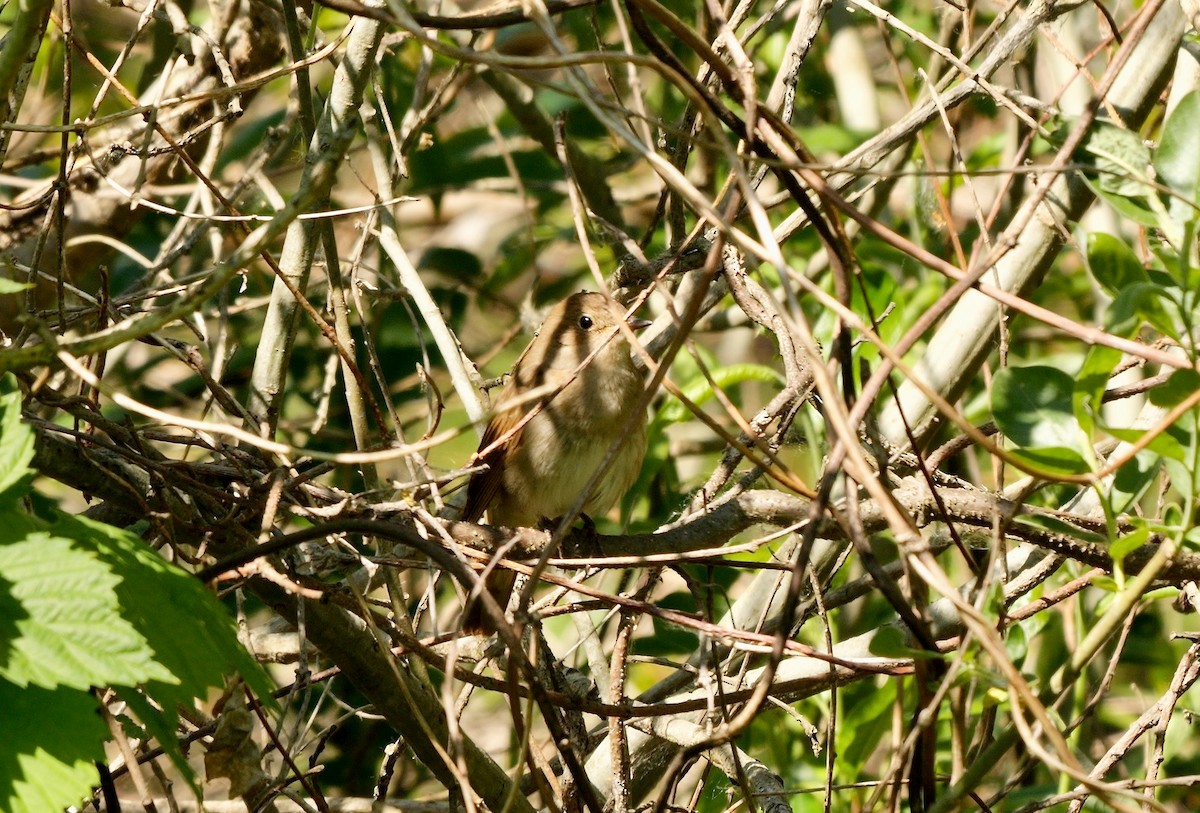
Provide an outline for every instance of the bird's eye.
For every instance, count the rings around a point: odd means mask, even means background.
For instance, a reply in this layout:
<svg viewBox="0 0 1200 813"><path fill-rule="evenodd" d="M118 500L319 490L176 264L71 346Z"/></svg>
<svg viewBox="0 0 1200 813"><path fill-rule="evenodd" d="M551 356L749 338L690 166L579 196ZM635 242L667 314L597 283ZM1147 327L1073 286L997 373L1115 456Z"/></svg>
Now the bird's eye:
<svg viewBox="0 0 1200 813"><path fill-rule="evenodd" d="M591 317L585 314L580 316L578 323L579 327L585 330L589 330L593 325L594 323Z"/></svg>

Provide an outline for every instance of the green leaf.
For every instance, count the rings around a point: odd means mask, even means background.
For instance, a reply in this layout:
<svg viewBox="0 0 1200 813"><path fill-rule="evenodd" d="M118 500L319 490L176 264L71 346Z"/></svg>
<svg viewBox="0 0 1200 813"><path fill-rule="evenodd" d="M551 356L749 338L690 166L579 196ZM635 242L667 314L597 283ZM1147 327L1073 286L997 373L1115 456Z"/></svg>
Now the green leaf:
<svg viewBox="0 0 1200 813"><path fill-rule="evenodd" d="M1142 496L1158 474L1162 458L1150 449L1143 449L1133 458L1118 469L1113 480L1110 495L1111 507L1114 514L1123 514L1129 512L1133 506Z"/></svg>
<svg viewBox="0 0 1200 813"><path fill-rule="evenodd" d="M994 378L992 390L992 411L997 424L1025 459L1037 466L1048 466L1057 470L1072 472L1087 471L1090 455L1085 436L1073 410L1074 378L1059 369L1046 366L1030 366L1021 368L1010 367L1002 369Z"/></svg>
<svg viewBox="0 0 1200 813"><path fill-rule="evenodd" d="M153 680L140 689L125 687L114 687L115 692L141 724L144 730L135 736L155 738L183 778L198 794L200 790L194 773L179 744L177 730L178 715L176 709L179 704L190 704L193 698L189 697L176 686L169 687ZM149 697L154 697L154 703L150 703Z"/></svg>
<svg viewBox="0 0 1200 813"><path fill-rule="evenodd" d="M1085 542L1099 544L1107 542L1106 537L1072 524L1053 516L1045 514L1021 514L1014 518L1015 524L1053 533Z"/></svg>
<svg viewBox="0 0 1200 813"><path fill-rule="evenodd" d="M123 577L116 588L116 594L128 618L149 643L157 662L167 668L166 677L155 675L145 677L139 683L154 679L177 685L187 698L203 696L208 689L223 686L225 675L239 673L255 692L268 701L274 687L263 669L239 643L233 620L211 591L186 572L164 560L128 532L81 517L63 517L55 528L60 530L69 529L72 536ZM188 630L188 636L180 636L179 630Z"/></svg>
<svg viewBox="0 0 1200 813"><path fill-rule="evenodd" d="M1143 202L1145 196L1137 197L1129 197L1117 194L1103 188L1097 180L1085 177L1085 182L1088 186L1098 197L1111 206L1122 216L1137 224L1150 228L1159 228L1161 224L1158 215Z"/></svg>
<svg viewBox="0 0 1200 813"><path fill-rule="evenodd" d="M1097 184L1101 190L1124 198L1135 198L1148 194L1151 189L1149 184L1151 164L1150 150L1137 133L1117 126L1109 121L1097 120L1080 148L1084 154L1080 156L1081 160L1094 166L1097 171Z"/></svg>
<svg viewBox="0 0 1200 813"><path fill-rule="evenodd" d="M1132 336L1140 329L1142 318L1139 308L1139 304L1146 286L1139 283L1121 289L1107 309L1104 316L1106 330L1113 334L1128 338Z"/></svg>
<svg viewBox="0 0 1200 813"><path fill-rule="evenodd" d="M1079 451L1065 447L1042 447L1035 449L1026 449L1018 448L1010 449L1009 453L1018 467L1023 470L1049 477L1078 475L1090 472L1094 468Z"/></svg>
<svg viewBox="0 0 1200 813"><path fill-rule="evenodd" d="M1194 468L1185 460L1163 457L1163 465L1172 486L1176 491L1187 494L1194 492L1195 478Z"/></svg>
<svg viewBox="0 0 1200 813"><path fill-rule="evenodd" d="M154 678L171 681L172 675L155 661L146 641L122 615L114 590L120 580L109 567L74 544L73 540L33 529L6 511L8 515L0 526L0 577L11 585L11 596L18 610L14 626L15 637L9 642L5 660L0 665L0 677L22 686L33 684L52 689L61 685L80 689L118 683L133 685Z"/></svg>
<svg viewBox="0 0 1200 813"><path fill-rule="evenodd" d="M22 686L0 678L0 741L5 745L0 750L0 809L10 813L43 813L61 810L82 800L98 781L95 762L106 759L103 744L110 735L98 712L96 701L88 691L61 687L53 690L34 685Z"/></svg>
<svg viewBox="0 0 1200 813"><path fill-rule="evenodd" d="M1177 290L1175 296L1181 303L1194 303L1200 291L1200 264L1191 263L1188 258L1192 254L1195 243L1198 220L1185 224L1181 241L1181 252L1165 242L1152 247L1152 253L1157 261L1156 270L1161 271L1162 276L1171 280L1173 289ZM1195 305L1185 305L1181 309L1185 325L1194 325L1197 318L1197 310Z"/></svg>
<svg viewBox="0 0 1200 813"><path fill-rule="evenodd" d="M1100 416L1104 394L1113 371L1122 358L1122 353L1116 349L1096 344L1090 349L1078 374L1072 397L1073 412L1084 432L1091 435Z"/></svg>
<svg viewBox="0 0 1200 813"><path fill-rule="evenodd" d="M1156 434L1145 447L1165 459L1183 462L1187 460L1187 448L1188 444L1185 439L1176 436L1169 430ZM1134 443L1140 442L1149 430L1108 427L1107 431L1119 440Z"/></svg>
<svg viewBox="0 0 1200 813"><path fill-rule="evenodd" d="M19 392L12 391L0 396L0 495L9 498L22 497L26 490L25 486L32 476L29 466L34 454L34 433L21 419L21 397ZM3 377L5 384L11 384L16 380L9 374Z"/></svg>
<svg viewBox="0 0 1200 813"><path fill-rule="evenodd" d="M1172 373L1164 384L1149 390L1148 397L1152 404L1167 409L1172 408L1187 398L1194 396L1200 388L1200 373L1191 369L1179 369Z"/></svg>
<svg viewBox="0 0 1200 813"><path fill-rule="evenodd" d="M880 657L897 658L908 658L926 660L942 658L939 654L922 648L911 646L902 631L891 625L887 625L879 629L870 639L869 650L872 654Z"/></svg>
<svg viewBox="0 0 1200 813"><path fill-rule="evenodd" d="M783 384L783 377L776 371L760 364L734 364L712 370L710 374L713 382L723 391L746 381L758 381ZM654 421L663 425L684 421L690 417L690 410L680 401L672 397L664 404ZM714 397L713 389L706 378L698 377L682 387L683 394L695 404L700 405Z"/></svg>
<svg viewBox="0 0 1200 813"><path fill-rule="evenodd" d="M1183 97L1164 125L1161 139L1154 158L1154 166L1159 180L1176 193L1168 198L1168 210L1173 220L1180 225L1197 218L1197 208L1200 204L1200 91L1192 91Z"/></svg>
<svg viewBox="0 0 1200 813"><path fill-rule="evenodd" d="M33 287L31 283L18 282L4 277L0 277L0 295L18 293Z"/></svg>
<svg viewBox="0 0 1200 813"><path fill-rule="evenodd" d="M890 717L891 708L896 701L897 687L900 681L890 680L873 683L868 680L847 687L843 695L843 712L842 725L838 726L837 743L838 769L852 776L858 775L862 767L875 751L891 726Z"/></svg>
<svg viewBox="0 0 1200 813"><path fill-rule="evenodd" d="M1105 233L1089 233L1087 240L1087 265L1096 281L1113 296L1128 285L1150 281L1142 264L1132 250L1124 241Z"/></svg>
<svg viewBox="0 0 1200 813"><path fill-rule="evenodd" d="M1142 594L1141 598L1143 602L1155 601L1165 599L1174 600L1179 594L1179 588L1172 586L1164 586L1157 588L1148 590Z"/></svg>
<svg viewBox="0 0 1200 813"><path fill-rule="evenodd" d="M1143 523L1138 523L1131 532L1116 538L1110 547L1110 552L1114 565L1114 577L1119 585L1123 585L1124 575L1123 561L1128 555L1145 544L1149 537L1149 528Z"/></svg>
<svg viewBox="0 0 1200 813"><path fill-rule="evenodd" d="M188 782L194 780L175 737L179 707L224 686L226 675L238 673L270 705L272 685L263 669L238 642L235 627L227 611L203 584L157 555L128 532L79 517L61 516L52 524L29 518L12 508L0 509L0 681L64 693L110 684L127 701L149 733L156 737ZM20 746L22 754L37 754L48 734L34 727Z"/></svg>
<svg viewBox="0 0 1200 813"><path fill-rule="evenodd" d="M799 134L807 148L814 154L820 155L828 153L843 154L850 151L860 145L865 140L864 133L855 131L840 125L828 123L823 123L817 125L800 129Z"/></svg>
<svg viewBox="0 0 1200 813"><path fill-rule="evenodd" d="M1155 272L1148 282L1131 284L1123 288L1110 308L1107 320L1120 330L1122 335L1129 336L1141 321L1146 322L1165 335L1174 338L1179 336L1178 323L1172 314L1178 314L1178 307L1170 295L1181 293L1173 280L1160 272Z"/></svg>

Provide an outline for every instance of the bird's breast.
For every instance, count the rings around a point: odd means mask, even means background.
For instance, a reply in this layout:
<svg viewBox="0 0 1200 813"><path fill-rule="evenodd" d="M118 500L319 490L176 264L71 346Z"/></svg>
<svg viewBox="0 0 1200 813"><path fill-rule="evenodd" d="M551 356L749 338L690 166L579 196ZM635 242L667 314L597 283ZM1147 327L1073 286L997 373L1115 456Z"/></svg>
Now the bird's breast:
<svg viewBox="0 0 1200 813"><path fill-rule="evenodd" d="M521 513L522 524L530 524L542 518L555 518L569 511L599 468L613 443L620 439L618 453L582 508L585 514L603 513L625 493L637 477L646 445L644 416L629 420L641 396L641 379L629 364L627 368L601 374L597 371L584 370L525 425L519 448L505 467L504 489L511 514Z"/></svg>

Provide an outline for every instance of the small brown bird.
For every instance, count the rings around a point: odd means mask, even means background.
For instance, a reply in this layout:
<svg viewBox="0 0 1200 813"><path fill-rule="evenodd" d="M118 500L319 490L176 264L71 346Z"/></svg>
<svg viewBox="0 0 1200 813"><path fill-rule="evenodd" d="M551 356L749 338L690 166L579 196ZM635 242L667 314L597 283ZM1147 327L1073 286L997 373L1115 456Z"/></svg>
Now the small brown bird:
<svg viewBox="0 0 1200 813"><path fill-rule="evenodd" d="M489 466L469 481L463 519L475 523L486 513L489 523L506 527L527 527L565 515L574 506L614 442L622 440L615 457L583 504L583 514L604 513L630 488L637 477L647 447L644 415L626 429L627 420L643 391L643 380L630 357L630 344L616 327L624 320L634 331L650 325L647 321L626 317L624 307L604 293L576 293L552 308L534 338L520 356L498 400L502 410L490 419L474 461ZM500 570L487 577L487 588L503 609L516 580L512 571ZM495 630L478 602L470 608L462 624L466 632L485 635ZM485 452L536 409L537 413L502 444ZM546 396L503 408L538 389L546 390ZM581 370L578 366L596 350L596 356Z"/></svg>

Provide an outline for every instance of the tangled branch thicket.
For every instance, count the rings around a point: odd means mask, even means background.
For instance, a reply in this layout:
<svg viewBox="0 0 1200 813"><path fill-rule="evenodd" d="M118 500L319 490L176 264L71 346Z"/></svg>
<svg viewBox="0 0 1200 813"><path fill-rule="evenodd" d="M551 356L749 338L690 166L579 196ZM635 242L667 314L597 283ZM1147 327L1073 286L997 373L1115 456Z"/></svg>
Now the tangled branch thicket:
<svg viewBox="0 0 1200 813"><path fill-rule="evenodd" d="M29 456L11 449L27 429L1 421L0 466L37 473L15 528L64 511L124 530L216 592L239 621L239 638L277 683L274 701L231 680L219 696L155 694L173 681L128 678L93 692L109 731L58 733L107 743L100 775L79 758L90 810L151 803L159 810L879 810L1200 809L1200 749L1193 734L1197 533L1200 99L1195 0L1108 4L911 2L567 0L413 7L400 0L270 3L263 0L30 0L4 7L0 67L0 373L34 438ZM607 290L653 319L637 358L649 381L650 448L638 484L596 529L499 529L455 520L493 384L510 368L543 306L583 287ZM493 567L528 576L492 641L460 636L460 615ZM208 639L198 624L164 631L184 653ZM0 798L31 807L0 758ZM121 613L153 628L156 613L120 595ZM29 685L0 663L0 692ZM18 746L33 754L48 734L24 732ZM0 587L16 578L0 552Z"/></svg>

